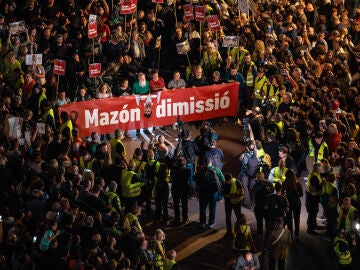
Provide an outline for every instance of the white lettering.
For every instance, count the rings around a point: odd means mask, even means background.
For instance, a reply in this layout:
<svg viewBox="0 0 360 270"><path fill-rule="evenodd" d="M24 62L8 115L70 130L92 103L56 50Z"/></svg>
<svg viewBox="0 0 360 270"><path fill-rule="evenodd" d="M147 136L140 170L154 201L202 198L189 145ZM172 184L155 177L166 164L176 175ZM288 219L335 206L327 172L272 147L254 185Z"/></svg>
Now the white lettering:
<svg viewBox="0 0 360 270"><path fill-rule="evenodd" d="M111 117L110 124L115 125L117 125L119 122L117 118L118 118L118 116L119 112L117 111L111 111L110 113Z"/></svg>
<svg viewBox="0 0 360 270"><path fill-rule="evenodd" d="M179 103L174 103L173 106L173 115L188 115L189 113L189 103L187 102L177 102Z"/></svg>
<svg viewBox="0 0 360 270"><path fill-rule="evenodd" d="M125 109L127 108L127 104L125 104L119 114L119 118L121 123L125 123L129 121L130 115L129 111Z"/></svg>
<svg viewBox="0 0 360 270"><path fill-rule="evenodd" d="M214 108L214 100L212 99L207 99L205 102L205 111L212 111Z"/></svg>
<svg viewBox="0 0 360 270"><path fill-rule="evenodd" d="M109 125L109 114L107 112L103 112L101 113L100 114L100 122L99 120L100 126Z"/></svg>
<svg viewBox="0 0 360 270"><path fill-rule="evenodd" d="M161 105L158 105L156 108L156 115L158 118L165 117L166 115L166 102L165 100L161 100Z"/></svg>
<svg viewBox="0 0 360 270"><path fill-rule="evenodd" d="M202 100L200 100L196 102L195 105L195 109L196 107L195 112L198 113L202 113L204 110L204 101Z"/></svg>
<svg viewBox="0 0 360 270"><path fill-rule="evenodd" d="M92 115L91 112L89 110L85 110L85 127L88 128L89 128L90 125L94 125L96 128L99 124L98 117L98 109L94 109Z"/></svg>
<svg viewBox="0 0 360 270"><path fill-rule="evenodd" d="M229 107L230 106L230 102L231 102L229 97L227 96L229 92L227 91L225 92L223 97L221 97L220 101L220 105L221 109L225 109Z"/></svg>

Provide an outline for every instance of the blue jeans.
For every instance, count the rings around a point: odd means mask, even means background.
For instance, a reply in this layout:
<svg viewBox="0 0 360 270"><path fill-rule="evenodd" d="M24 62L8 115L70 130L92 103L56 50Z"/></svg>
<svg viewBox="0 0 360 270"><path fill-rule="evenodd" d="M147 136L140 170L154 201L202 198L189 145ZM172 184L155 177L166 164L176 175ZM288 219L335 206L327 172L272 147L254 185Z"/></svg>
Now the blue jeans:
<svg viewBox="0 0 360 270"><path fill-rule="evenodd" d="M194 165L193 163L189 163L185 165L187 166L186 167L190 169L189 187L191 192L193 192L194 188L194 178L193 180L194 176L193 178L194 174Z"/></svg>
<svg viewBox="0 0 360 270"><path fill-rule="evenodd" d="M200 218L200 223L205 225L206 221L206 211L208 204L209 206L209 217L208 224L212 224L215 223L216 207L216 193L210 194L204 192L200 192L199 197Z"/></svg>

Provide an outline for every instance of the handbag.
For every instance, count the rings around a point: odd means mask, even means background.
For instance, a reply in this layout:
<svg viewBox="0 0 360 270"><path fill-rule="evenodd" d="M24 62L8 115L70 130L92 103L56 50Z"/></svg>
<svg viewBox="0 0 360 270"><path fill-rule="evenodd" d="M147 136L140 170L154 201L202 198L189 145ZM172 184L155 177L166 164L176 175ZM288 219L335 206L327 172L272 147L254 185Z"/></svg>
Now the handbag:
<svg viewBox="0 0 360 270"><path fill-rule="evenodd" d="M280 240L283 235L285 231L284 227L282 231L280 234L277 239L276 239L272 242L272 246L273 246Z"/></svg>

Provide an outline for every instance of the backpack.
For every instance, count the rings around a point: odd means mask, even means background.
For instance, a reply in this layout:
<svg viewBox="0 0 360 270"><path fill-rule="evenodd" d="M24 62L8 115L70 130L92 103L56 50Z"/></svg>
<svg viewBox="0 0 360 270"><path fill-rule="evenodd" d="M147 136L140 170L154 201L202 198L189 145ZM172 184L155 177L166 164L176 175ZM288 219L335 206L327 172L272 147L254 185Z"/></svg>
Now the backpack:
<svg viewBox="0 0 360 270"><path fill-rule="evenodd" d="M154 161L152 165L151 165L147 163L144 168L145 172L145 177L147 181L147 184L151 186L155 183L156 171L156 167L157 161Z"/></svg>
<svg viewBox="0 0 360 270"><path fill-rule="evenodd" d="M206 167L205 175L204 175L206 183L205 188L206 189L211 193L220 192L222 187L221 188L221 183L215 169L207 168Z"/></svg>
<svg viewBox="0 0 360 270"><path fill-rule="evenodd" d="M249 244L249 233L246 232L250 229L249 228L248 225L244 231L240 231L236 233L234 244L235 249L240 250L242 250L246 248Z"/></svg>
<svg viewBox="0 0 360 270"><path fill-rule="evenodd" d="M268 207L268 211L269 217L284 217L284 210L285 210L281 200L281 197L275 194L271 194L269 200Z"/></svg>
<svg viewBox="0 0 360 270"><path fill-rule="evenodd" d="M255 153L248 161L246 175L250 178L255 178L256 174L260 169L261 165L260 159L256 157Z"/></svg>

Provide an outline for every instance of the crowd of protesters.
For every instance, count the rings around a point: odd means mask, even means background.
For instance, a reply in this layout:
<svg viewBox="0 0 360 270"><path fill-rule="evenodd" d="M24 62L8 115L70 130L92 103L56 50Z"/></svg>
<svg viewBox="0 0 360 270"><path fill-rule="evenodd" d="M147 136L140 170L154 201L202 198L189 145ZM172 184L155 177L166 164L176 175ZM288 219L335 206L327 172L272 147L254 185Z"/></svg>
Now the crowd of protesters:
<svg viewBox="0 0 360 270"><path fill-rule="evenodd" d="M257 237L263 239L263 220L266 220L265 249L270 249L270 269L275 269L275 261L282 270L291 239L300 237L299 224L301 205L300 197L306 192L307 233L314 235L318 234L317 214L322 203L327 226L325 239L334 239L334 249L340 267L349 267L355 241L351 233L358 214L360 185L359 148L360 102L359 90L360 80L360 7L357 1L326 0L310 1L257 1L257 11L239 12L232 1L202 1L207 15L218 15L221 29L213 33L205 23L184 19L183 1L160 4L139 0L135 14L121 15L121 1L95 0L86 1L68 0L0 0L1 81L0 132L0 188L1 200L0 242L1 246L0 269L176 269L176 252L164 249L165 233L158 228L151 239L143 234L140 216L149 216L164 226L170 225L167 208L170 190L174 200L175 226L188 223L187 195L199 195L201 227L214 228L216 203L223 195L225 200L226 224L228 235L234 235L233 249L241 254L235 267L253 269L260 267L256 256L249 253L254 247L250 229L240 207L254 208L257 224ZM67 113L58 114L57 109L66 103L191 87L239 81L238 117L229 119L251 129L254 141L245 144L238 179L222 171L223 152L215 146L217 137L206 121L202 125L194 142L188 130L182 130L182 144L173 152L162 137L148 146L144 141L135 151L131 160L126 160L126 149L121 139L129 134L116 130L112 137L93 132L90 138L81 138ZM9 115L23 118L22 129L10 135L4 127ZM92 40L87 37L89 14L96 14L98 36ZM52 73L54 59L66 60L66 76L57 76ZM89 79L89 63L102 62L101 78ZM224 36L240 36L239 46L229 49L221 46ZM191 50L185 55L178 55L176 44L189 40ZM42 54L42 64L27 65L26 57L30 54ZM16 30L8 24L24 20L26 29ZM308 171L305 192L297 179ZM44 135L37 128L37 122L46 124ZM156 211L152 214L151 197L155 197ZM234 226L231 221L232 210L238 219ZM223 119L212 119L212 124L221 124ZM209 219L206 224L206 209L209 205ZM260 161L257 166L254 156Z"/></svg>

